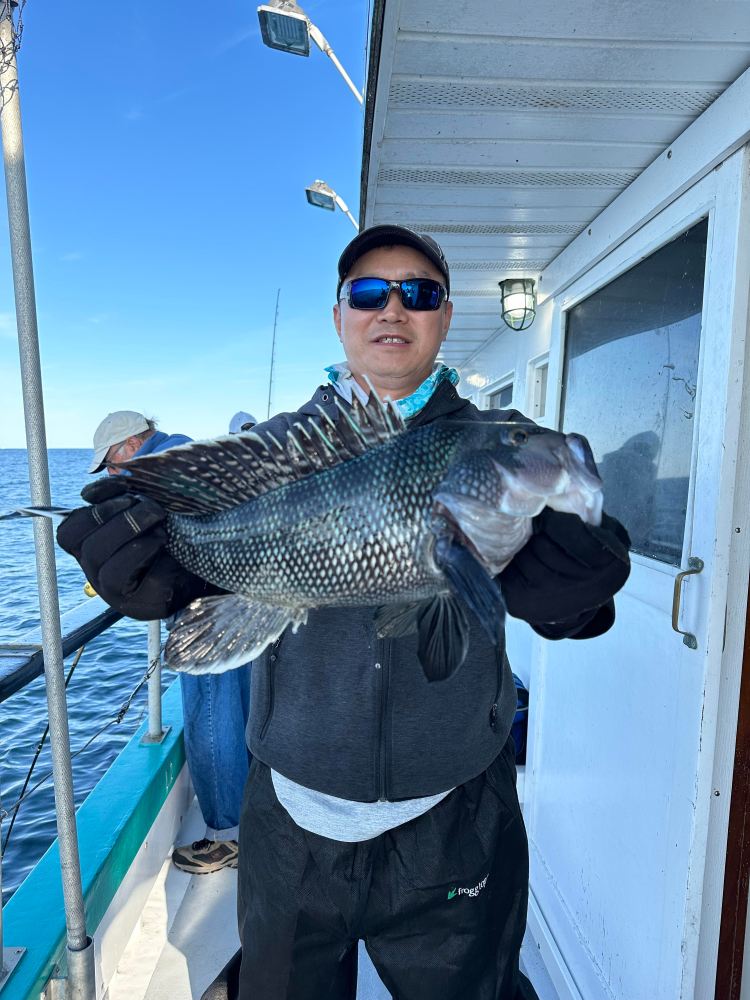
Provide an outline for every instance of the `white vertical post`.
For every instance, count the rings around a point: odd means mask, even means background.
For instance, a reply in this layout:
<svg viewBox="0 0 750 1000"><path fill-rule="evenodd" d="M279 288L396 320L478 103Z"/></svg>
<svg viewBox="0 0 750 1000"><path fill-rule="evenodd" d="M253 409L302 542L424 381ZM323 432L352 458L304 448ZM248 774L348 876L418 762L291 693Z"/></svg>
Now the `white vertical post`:
<svg viewBox="0 0 750 1000"><path fill-rule="evenodd" d="M150 673L148 685L148 700L149 736L153 739L161 739L162 731L161 688L161 622L157 620L148 623L148 658Z"/></svg>
<svg viewBox="0 0 750 1000"><path fill-rule="evenodd" d="M24 154L11 0L0 0L0 122L5 173L12 265L32 505L50 505L50 492L30 234ZM94 1000L95 991L93 942L87 936L77 839L54 548L51 521L37 517L34 524L36 563L45 667L45 683L48 705L58 839L67 934L68 1000Z"/></svg>
<svg viewBox="0 0 750 1000"><path fill-rule="evenodd" d="M168 731L162 728L161 677L161 621L157 620L148 622L148 667L149 671L148 686L148 731L141 742L145 744L160 743Z"/></svg>

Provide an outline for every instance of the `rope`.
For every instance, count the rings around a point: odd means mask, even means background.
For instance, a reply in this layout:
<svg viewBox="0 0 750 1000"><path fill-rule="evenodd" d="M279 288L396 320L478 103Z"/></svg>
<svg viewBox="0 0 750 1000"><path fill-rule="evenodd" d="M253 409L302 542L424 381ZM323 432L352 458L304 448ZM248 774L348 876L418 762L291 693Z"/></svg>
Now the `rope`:
<svg viewBox="0 0 750 1000"><path fill-rule="evenodd" d="M21 802L49 733L49 722L36 748L35 754L28 772L22 787L21 794L14 807L7 833L2 846L2 854L5 854L11 834L20 806ZM65 680L65 689L67 690L72 675L85 649L85 644L77 651L73 662Z"/></svg>
<svg viewBox="0 0 750 1000"><path fill-rule="evenodd" d="M27 791L27 787L49 731L48 724L38 746L33 760L19 796L8 810L0 810L0 823L6 817L12 813L12 819L2 849L3 855L6 850L15 819L21 804L37 791L53 776L53 770L48 771ZM71 754L71 760L82 753L98 738L112 726L120 724L127 714L137 694L148 681L159 662L159 658L155 658L149 665L143 676L120 708L115 716L106 723L81 746ZM66 688L74 670L78 663L85 647L84 645L77 653L65 682Z"/></svg>

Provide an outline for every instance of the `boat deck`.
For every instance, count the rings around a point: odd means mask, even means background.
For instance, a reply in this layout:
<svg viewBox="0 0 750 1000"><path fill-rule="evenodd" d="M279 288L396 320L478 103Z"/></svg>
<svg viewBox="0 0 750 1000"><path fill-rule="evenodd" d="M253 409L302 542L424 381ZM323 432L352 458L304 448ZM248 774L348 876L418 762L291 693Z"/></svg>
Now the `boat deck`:
<svg viewBox="0 0 750 1000"><path fill-rule="evenodd" d="M198 1000L239 946L236 925L236 871L226 870L209 875L191 876L178 870L167 857L108 988L106 1000ZM522 966L536 988L540 1000L559 1000L533 942L528 934L522 952ZM360 941L358 1000L390 1000L390 995L380 980ZM204 825L195 800L184 821L176 842L186 843L203 837Z"/></svg>

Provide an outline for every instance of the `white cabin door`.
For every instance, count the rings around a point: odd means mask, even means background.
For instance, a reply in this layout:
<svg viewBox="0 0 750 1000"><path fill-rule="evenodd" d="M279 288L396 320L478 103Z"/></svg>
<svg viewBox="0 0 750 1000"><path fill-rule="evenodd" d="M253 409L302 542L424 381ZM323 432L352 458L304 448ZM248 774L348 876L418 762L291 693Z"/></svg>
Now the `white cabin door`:
<svg viewBox="0 0 750 1000"><path fill-rule="evenodd" d="M748 523L736 523L735 500L738 456L749 444L739 418L747 320L747 158L742 150L666 209L566 291L555 307L550 358L550 392L558 391L559 426L588 435L605 482L605 508L625 522L633 541L631 578L617 600L617 621L610 633L591 641L535 642L531 678L531 734L525 806L531 856L532 916L561 960L556 979L561 995L589 1000L707 1000L713 996L711 962L716 956L724 827L714 816L731 789L731 756L724 769L715 765L718 715L727 662L724 645L726 615L731 608L730 554ZM677 627L672 624L674 593L678 592ZM746 579L736 596L744 608Z"/></svg>

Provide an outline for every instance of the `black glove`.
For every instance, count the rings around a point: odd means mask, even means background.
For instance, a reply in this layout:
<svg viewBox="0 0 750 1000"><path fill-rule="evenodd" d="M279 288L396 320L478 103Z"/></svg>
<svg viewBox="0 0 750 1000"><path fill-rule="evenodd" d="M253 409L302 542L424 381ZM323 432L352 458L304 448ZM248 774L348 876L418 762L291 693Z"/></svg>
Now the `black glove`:
<svg viewBox="0 0 750 1000"><path fill-rule="evenodd" d="M562 634L580 631L626 582L630 570L629 551L630 540L626 531L618 521L603 513L600 528L585 524L577 515L557 512L547 507L534 520L534 532L529 540L500 575L499 580L509 614L528 622L533 626L551 623L568 623L571 627ZM612 624L614 616L612 608L607 616L608 624L591 634L599 634ZM552 635L542 627L541 634Z"/></svg>
<svg viewBox="0 0 750 1000"><path fill-rule="evenodd" d="M165 510L154 501L129 494L123 477L114 476L97 480L83 488L81 497L92 505L74 510L57 528L57 542L78 561L92 586L105 601L124 615L141 620L161 619L175 613L195 598L218 590L181 566L166 550Z"/></svg>

